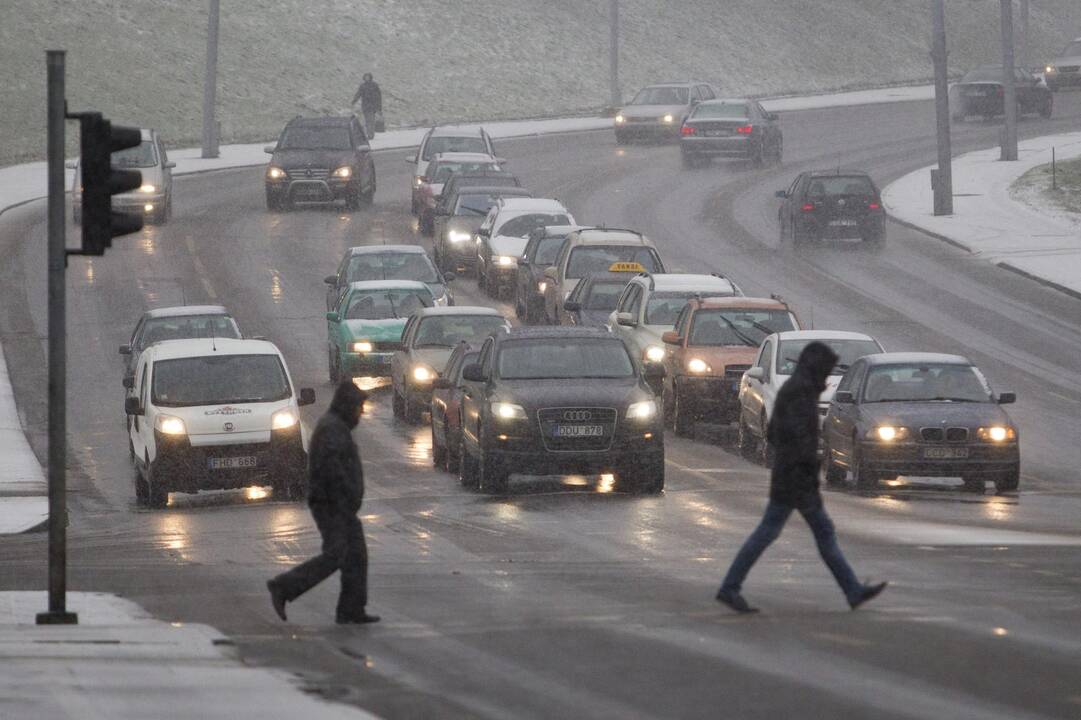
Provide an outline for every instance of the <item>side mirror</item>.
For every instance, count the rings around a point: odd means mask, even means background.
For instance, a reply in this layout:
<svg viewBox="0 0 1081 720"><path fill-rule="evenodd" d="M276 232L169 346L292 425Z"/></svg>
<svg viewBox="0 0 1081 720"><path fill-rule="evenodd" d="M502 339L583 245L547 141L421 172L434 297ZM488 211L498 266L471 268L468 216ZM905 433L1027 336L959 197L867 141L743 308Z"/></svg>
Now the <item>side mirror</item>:
<svg viewBox="0 0 1081 720"><path fill-rule="evenodd" d="M473 382L484 382L487 380L482 368L479 364L474 363L465 367L463 371L463 378L468 381Z"/></svg>
<svg viewBox="0 0 1081 720"><path fill-rule="evenodd" d="M677 331L671 330L663 333L661 339L664 344L677 345L682 344L682 338Z"/></svg>
<svg viewBox="0 0 1081 720"><path fill-rule="evenodd" d="M775 197L782 199L787 198L788 194L786 190L779 190L775 192Z"/></svg>
<svg viewBox="0 0 1081 720"><path fill-rule="evenodd" d="M305 406L314 404L316 400L316 395L313 388L301 388L299 394L298 400L297 402L298 406Z"/></svg>
<svg viewBox="0 0 1081 720"><path fill-rule="evenodd" d="M130 355L132 352L132 347L129 345L121 345L118 350L119 354L124 355Z"/></svg>
<svg viewBox="0 0 1081 720"><path fill-rule="evenodd" d="M453 383L447 378L443 377L439 377L432 381L432 388L436 390L447 390L453 388Z"/></svg>
<svg viewBox="0 0 1081 720"><path fill-rule="evenodd" d="M130 390L134 388L134 375L126 375L122 380L122 384L124 388Z"/></svg>
<svg viewBox="0 0 1081 720"><path fill-rule="evenodd" d="M834 396L835 401L840 404L850 404L854 403L854 394L850 391L837 391Z"/></svg>
<svg viewBox="0 0 1081 720"><path fill-rule="evenodd" d="M274 145L268 145L264 147L264 153L268 154L272 154L275 152L276 146Z"/></svg>
<svg viewBox="0 0 1081 720"><path fill-rule="evenodd" d="M760 367L753 367L746 371L745 376L749 379L759 380L760 381L764 379L765 375L764 368Z"/></svg>
<svg viewBox="0 0 1081 720"><path fill-rule="evenodd" d="M544 276L550 279L558 281L558 268L554 266L550 266L544 269Z"/></svg>
<svg viewBox="0 0 1081 720"><path fill-rule="evenodd" d="M581 303L576 301L565 301L563 307L566 312L579 312L581 309Z"/></svg>
<svg viewBox="0 0 1081 720"><path fill-rule="evenodd" d="M457 276L454 272L450 271L443 273L443 277L446 283L450 283L454 281Z"/></svg>
<svg viewBox="0 0 1081 720"><path fill-rule="evenodd" d="M340 318L339 313L333 311L331 312L327 312L325 316L326 320L333 323L337 323L340 322Z"/></svg>
<svg viewBox="0 0 1081 720"><path fill-rule="evenodd" d="M637 321L631 313L627 312L620 312L616 314L616 321L618 325L629 327L637 327Z"/></svg>
<svg viewBox="0 0 1081 720"><path fill-rule="evenodd" d="M998 397L998 404L1012 404L1016 402L1016 393L1012 392L1001 392Z"/></svg>
<svg viewBox="0 0 1081 720"><path fill-rule="evenodd" d="M174 161L167 161L164 167L167 169L172 169L176 167L176 162Z"/></svg>
<svg viewBox="0 0 1081 720"><path fill-rule="evenodd" d="M140 416L144 415L144 409L141 404L139 398L135 397L126 397L124 403L124 407L126 415Z"/></svg>
<svg viewBox="0 0 1081 720"><path fill-rule="evenodd" d="M324 278L324 282L325 284L333 286L337 284L337 275L329 275Z"/></svg>
<svg viewBox="0 0 1081 720"><path fill-rule="evenodd" d="M666 369L663 363L655 362L648 362L644 364L643 371L643 376L648 380L662 380L666 377L667 373Z"/></svg>

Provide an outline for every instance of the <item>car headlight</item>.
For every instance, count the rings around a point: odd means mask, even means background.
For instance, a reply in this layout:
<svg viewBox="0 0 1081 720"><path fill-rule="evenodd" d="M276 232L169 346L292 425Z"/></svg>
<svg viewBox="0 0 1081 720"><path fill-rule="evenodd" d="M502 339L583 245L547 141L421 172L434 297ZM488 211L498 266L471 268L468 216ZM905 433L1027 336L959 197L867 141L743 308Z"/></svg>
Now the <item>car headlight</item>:
<svg viewBox="0 0 1081 720"><path fill-rule="evenodd" d="M687 370L692 373L699 374L707 373L712 371L712 367L704 361L698 358L692 358L687 363Z"/></svg>
<svg viewBox="0 0 1081 720"><path fill-rule="evenodd" d="M448 241L455 244L468 241L472 237L469 233L456 230L450 230L447 235Z"/></svg>
<svg viewBox="0 0 1081 720"><path fill-rule="evenodd" d="M516 264L516 259L511 256L499 255L493 257L493 264L504 267L508 267Z"/></svg>
<svg viewBox="0 0 1081 720"><path fill-rule="evenodd" d="M153 184L147 183L140 186L139 191L148 194L157 192L157 187Z"/></svg>
<svg viewBox="0 0 1081 720"><path fill-rule="evenodd" d="M340 178L350 178L353 173L351 166L343 166L336 169L332 172L333 177Z"/></svg>
<svg viewBox="0 0 1081 720"><path fill-rule="evenodd" d="M528 418L523 407L516 404L504 402L493 402L491 406L493 416L501 420L524 420Z"/></svg>
<svg viewBox="0 0 1081 720"><path fill-rule="evenodd" d="M619 125L625 123L625 117L621 114L617 114L614 119L615 124Z"/></svg>
<svg viewBox="0 0 1081 720"><path fill-rule="evenodd" d="M155 425L156 429L163 434L168 435L182 435L186 434L186 426L182 419L173 416L161 415L156 418Z"/></svg>
<svg viewBox="0 0 1081 720"><path fill-rule="evenodd" d="M646 361L657 363L658 362L662 362L665 358L666 354L664 348L656 345L652 345L647 347L644 353L644 357Z"/></svg>
<svg viewBox="0 0 1081 720"><path fill-rule="evenodd" d="M868 433L868 437L885 442L889 442L902 441L908 438L909 434L908 428L888 425L883 425L873 429Z"/></svg>
<svg viewBox="0 0 1081 720"><path fill-rule="evenodd" d="M670 124L674 122L674 118L672 114L665 114L661 119L663 123Z"/></svg>
<svg viewBox="0 0 1081 720"><path fill-rule="evenodd" d="M539 293L545 293L547 288L547 281L539 281L537 288Z"/></svg>
<svg viewBox="0 0 1081 720"><path fill-rule="evenodd" d="M413 369L412 376L415 381L421 383L430 383L436 376L435 371L430 367L423 365L416 365Z"/></svg>
<svg viewBox="0 0 1081 720"><path fill-rule="evenodd" d="M414 188L419 188L423 184L425 180L425 176L414 176Z"/></svg>
<svg viewBox="0 0 1081 720"><path fill-rule="evenodd" d="M282 168L274 166L269 166L267 172L267 178L274 180L281 179L286 177L286 172Z"/></svg>
<svg viewBox="0 0 1081 720"><path fill-rule="evenodd" d="M1047 65L1045 68L1045 72L1048 73L1054 73L1058 70L1052 65Z"/></svg>
<svg viewBox="0 0 1081 720"><path fill-rule="evenodd" d="M298 416L290 409L284 409L273 414L271 420L271 425L273 430L281 430L290 428L294 426L298 423Z"/></svg>
<svg viewBox="0 0 1081 720"><path fill-rule="evenodd" d="M373 350L373 344L369 341L359 341L352 344L352 351L355 353L371 353Z"/></svg>
<svg viewBox="0 0 1081 720"><path fill-rule="evenodd" d="M977 438L981 441L985 442L1000 443L1016 440L1016 432L1014 428L1009 426L991 426L989 427L981 427L977 429Z"/></svg>
<svg viewBox="0 0 1081 720"><path fill-rule="evenodd" d="M627 419L631 420L646 421L651 419L655 416L657 411L656 403L653 399L634 403L628 406L626 414Z"/></svg>

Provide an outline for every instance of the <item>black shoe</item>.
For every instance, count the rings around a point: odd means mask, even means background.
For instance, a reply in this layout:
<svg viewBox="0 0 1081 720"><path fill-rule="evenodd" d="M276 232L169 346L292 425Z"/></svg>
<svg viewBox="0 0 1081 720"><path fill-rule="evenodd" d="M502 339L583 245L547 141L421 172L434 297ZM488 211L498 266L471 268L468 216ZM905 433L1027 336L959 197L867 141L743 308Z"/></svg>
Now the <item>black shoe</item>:
<svg viewBox="0 0 1081 720"><path fill-rule="evenodd" d="M287 621L285 606L287 601L281 588L275 584L273 580L267 581L267 587L270 593L273 607L276 613L282 621Z"/></svg>
<svg viewBox="0 0 1081 720"><path fill-rule="evenodd" d="M336 623L340 625L351 624L366 624L379 622L380 617L375 615L370 615L366 613L362 613L358 615L338 615L336 618Z"/></svg>
<svg viewBox="0 0 1081 720"><path fill-rule="evenodd" d="M748 614L757 613L759 609L750 606L739 592L722 589L716 594L716 599L736 612L743 614Z"/></svg>
<svg viewBox="0 0 1081 720"><path fill-rule="evenodd" d="M879 595L887 586L889 582L882 582L872 585L864 585L857 600L849 600L850 609L854 610Z"/></svg>

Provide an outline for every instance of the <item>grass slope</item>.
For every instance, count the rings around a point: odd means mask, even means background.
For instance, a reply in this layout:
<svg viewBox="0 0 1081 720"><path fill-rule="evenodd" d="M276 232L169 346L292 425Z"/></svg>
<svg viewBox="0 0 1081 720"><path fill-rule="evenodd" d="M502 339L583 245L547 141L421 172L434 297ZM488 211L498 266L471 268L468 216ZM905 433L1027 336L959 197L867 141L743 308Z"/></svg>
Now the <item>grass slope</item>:
<svg viewBox="0 0 1081 720"><path fill-rule="evenodd" d="M1055 188L1052 188L1052 166L1048 164L1034 167L1016 180L1010 188L1011 196L1041 212L1047 212L1058 217L1068 219L1073 223L1081 225L1081 159L1072 159L1056 163Z"/></svg>
<svg viewBox="0 0 1081 720"><path fill-rule="evenodd" d="M346 110L362 72L372 70L385 91L387 123L400 126L447 120L530 117L589 110L608 104L607 0L221 0L219 111L223 142L258 141L275 136L288 116ZM710 81L731 94L773 94L827 90L920 80L930 76L928 2L915 0L622 0L622 84L625 96L651 81L690 77ZM99 109L119 122L157 127L172 146L199 144L207 0L3 0L0 4L0 67L4 80L4 108L0 116L0 164L44 156L45 48L68 50L68 99L72 109ZM956 71L997 58L999 43L999 0L953 0L947 4L951 68ZM1044 61L1081 30L1081 3L1076 0L1032 0L1031 62Z"/></svg>

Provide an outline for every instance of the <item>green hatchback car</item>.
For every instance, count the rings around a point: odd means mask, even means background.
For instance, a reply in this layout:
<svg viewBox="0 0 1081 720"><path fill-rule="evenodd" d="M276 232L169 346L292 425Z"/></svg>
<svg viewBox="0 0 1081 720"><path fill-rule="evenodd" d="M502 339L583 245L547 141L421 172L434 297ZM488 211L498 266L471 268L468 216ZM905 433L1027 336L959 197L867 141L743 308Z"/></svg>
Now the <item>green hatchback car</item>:
<svg viewBox="0 0 1081 720"><path fill-rule="evenodd" d="M326 314L328 337L328 363L330 381L336 383L345 378L390 376L392 354L400 348L402 332L408 318L419 309L434 306L435 300L429 287L424 282L399 280L352 282L342 295L336 307Z"/></svg>

